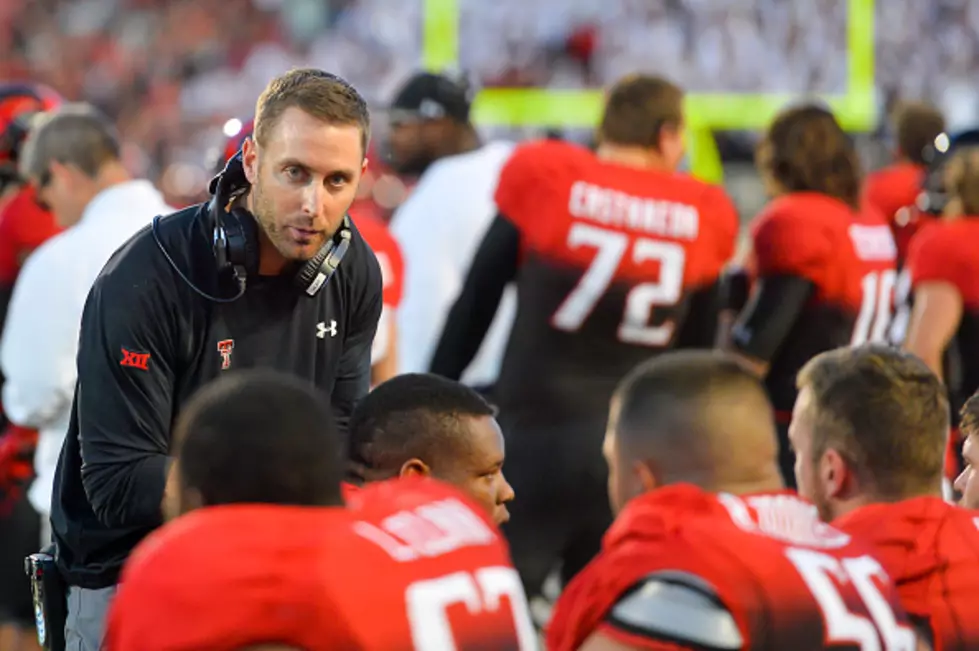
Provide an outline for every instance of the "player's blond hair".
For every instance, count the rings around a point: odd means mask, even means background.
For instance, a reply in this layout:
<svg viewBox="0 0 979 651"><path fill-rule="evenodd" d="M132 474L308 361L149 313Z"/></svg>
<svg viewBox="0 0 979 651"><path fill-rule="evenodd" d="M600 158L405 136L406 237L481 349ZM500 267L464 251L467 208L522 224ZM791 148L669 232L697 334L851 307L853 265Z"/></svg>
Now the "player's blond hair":
<svg viewBox="0 0 979 651"><path fill-rule="evenodd" d="M944 184L949 199L945 213L952 215L962 215L979 216L979 146L967 146L956 149L946 165L944 172Z"/></svg>
<svg viewBox="0 0 979 651"><path fill-rule="evenodd" d="M802 368L797 377L798 389L809 389L813 400L811 428L812 435L810 463L817 464L827 450L832 449L842 456L859 480L861 486L881 499L904 499L928 493L941 481L949 422L949 403L944 385L923 361L910 353L886 345L872 344L856 347L843 347L817 355Z"/></svg>

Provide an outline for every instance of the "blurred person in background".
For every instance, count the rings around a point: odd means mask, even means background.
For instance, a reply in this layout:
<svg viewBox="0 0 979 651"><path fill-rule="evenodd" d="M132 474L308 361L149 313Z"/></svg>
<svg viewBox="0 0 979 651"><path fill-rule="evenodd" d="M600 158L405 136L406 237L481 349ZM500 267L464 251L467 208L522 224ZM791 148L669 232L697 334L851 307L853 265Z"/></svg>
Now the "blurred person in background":
<svg viewBox="0 0 979 651"><path fill-rule="evenodd" d="M949 405L943 383L918 357L896 348L880 344L841 348L815 357L799 372L799 391L789 435L797 454L796 469L800 494L818 507L821 518L874 547L874 555L895 582L905 611L938 651L979 648L979 567L979 532L975 513L945 502L942 496L943 464L949 428Z"/></svg>
<svg viewBox="0 0 979 651"><path fill-rule="evenodd" d="M375 256L381 271L383 304L381 316L371 349L371 383L375 386L398 374L398 354L397 315L402 296L404 277L404 265L399 245L390 232L386 224L368 210L363 203L358 207L356 201L350 211L352 219ZM230 158L240 151L245 140L253 137L254 119L244 122L236 134L228 138L215 171L220 172Z"/></svg>
<svg viewBox="0 0 979 651"><path fill-rule="evenodd" d="M879 210L890 222L898 252L898 264L903 267L911 237L927 217L916 206L923 182L930 155L934 152L936 138L945 131L945 122L940 110L928 104L919 102L900 103L895 110L892 120L896 144L893 163L866 176L863 189L863 199Z"/></svg>
<svg viewBox="0 0 979 651"><path fill-rule="evenodd" d="M461 293L452 308L432 362L431 371L457 380L474 357L494 318L506 285L515 280L519 305L494 395L506 441L508 477L516 494L506 532L517 568L521 571L528 594L538 596L547 575L558 566L564 584L592 558L611 519L606 491L607 470L599 454L610 398L618 380L638 362L672 348L711 347L717 330L719 273L734 252L739 222L735 208L723 190L676 172L684 154L683 90L663 78L633 74L620 80L610 90L598 134L599 144L595 152L568 142L545 140L519 145L502 170L494 199L498 213L479 247Z"/></svg>
<svg viewBox="0 0 979 651"><path fill-rule="evenodd" d="M757 149L757 166L771 200L750 226L751 240L746 269L732 270L729 287L742 286L730 292L726 302L738 313L729 333L722 333L723 344L765 379L779 425L781 467L787 486L794 487L794 457L786 435L796 394L795 377L801 367L816 354L843 345L885 340L891 319L896 273L896 248L887 220L873 207L860 205L861 172L855 147L830 112L821 106L806 105L787 109L775 119Z"/></svg>
<svg viewBox="0 0 979 651"><path fill-rule="evenodd" d="M979 240L979 146L957 146L942 169L946 202L942 216L920 230L911 241L907 263L910 292L907 305L899 306L909 311L907 334L902 346L922 359L947 385L953 416L953 426L957 425L957 415L967 397L979 390L979 248L975 245ZM951 483L961 470L960 439L953 430L946 457L946 478Z"/></svg>
<svg viewBox="0 0 979 651"><path fill-rule="evenodd" d="M432 477L457 486L482 506L498 525L510 519L507 504L514 499L514 492L504 477L505 443L496 416L496 409L474 390L454 381L431 374L403 374L379 385L358 404L351 419L349 453L355 477L362 481L374 481L399 477Z"/></svg>
<svg viewBox="0 0 979 651"><path fill-rule="evenodd" d="M330 397L338 427L345 433L352 407L370 388L370 349L382 308L382 283L378 264L347 213L365 166L371 119L365 100L348 81L320 69L300 67L272 78L256 102L255 135L211 182L212 200L156 219L115 253L94 283L82 314L77 361L78 377L68 431L55 475L51 519L58 569L68 585L67 640L84 651L95 651L101 644L105 613L115 592L120 569L135 544L161 524L166 481L169 473L172 426L193 391L227 371L271 367L297 376Z"/></svg>
<svg viewBox="0 0 979 651"><path fill-rule="evenodd" d="M533 651L536 641L519 578L508 560L506 545L487 514L455 488L429 479L402 479L372 484L356 492L344 506L341 491L343 437L336 427L326 396L302 380L272 372L251 370L220 378L197 393L175 424L175 478L170 487L174 512L181 514L140 544L128 561L110 614L105 647L108 651L237 651L264 643L309 651L418 649L507 649ZM464 618L448 615L457 610L469 610Z"/></svg>
<svg viewBox="0 0 979 651"><path fill-rule="evenodd" d="M27 493L34 479L34 458L38 435L37 429L11 423L4 412L0 411L0 543L0 649L18 651L37 648L29 583L22 570L24 556L35 552L42 536L41 518L28 500ZM31 252L59 231L53 215L38 205L33 188L20 177L17 166L21 150L33 119L38 115L59 105L62 100L54 91L39 84L0 82L0 333L3 326L16 279ZM0 373L0 387L4 379Z"/></svg>
<svg viewBox="0 0 979 651"><path fill-rule="evenodd" d="M960 506L973 510L979 510L979 393L975 393L965 403L960 413L960 425L959 432L963 441L962 454L964 465L962 471L955 481L955 490L961 495Z"/></svg>
<svg viewBox="0 0 979 651"><path fill-rule="evenodd" d="M608 490L617 515L597 558L576 577L558 601L548 632L548 651L703 650L774 650L817 651L841 648L915 650L915 634L900 607L894 586L863 543L823 523L810 504L783 489L772 408L763 383L734 356L712 351L679 351L645 362L623 379L612 401L604 448L610 471Z"/></svg>
<svg viewBox="0 0 979 651"><path fill-rule="evenodd" d="M26 262L15 287L0 348L0 366L4 374L3 401L9 418L18 425L38 429L39 437L34 465L37 477L30 490L31 503L47 522L51 508L52 487L59 454L68 428L75 385L81 315L92 284L114 252L155 217L172 211L155 187L147 180L133 179L121 160L121 147L114 127L105 116L87 104L66 104L35 119L19 161L21 175L30 182L38 201L50 208L63 232L40 246Z"/></svg>
<svg viewBox="0 0 979 651"><path fill-rule="evenodd" d="M471 98L468 86L462 81L431 73L419 73L409 79L396 95L389 110L391 163L396 172L406 175L421 175L415 187L392 217L391 231L401 247L405 268L404 294L398 317L398 347L401 373L427 372L452 302L458 297L476 251L495 214L493 192L502 166L514 146L504 142L481 143L470 119ZM509 288L487 339L460 374L463 382L484 391L490 390L497 378L515 307L514 291Z"/></svg>

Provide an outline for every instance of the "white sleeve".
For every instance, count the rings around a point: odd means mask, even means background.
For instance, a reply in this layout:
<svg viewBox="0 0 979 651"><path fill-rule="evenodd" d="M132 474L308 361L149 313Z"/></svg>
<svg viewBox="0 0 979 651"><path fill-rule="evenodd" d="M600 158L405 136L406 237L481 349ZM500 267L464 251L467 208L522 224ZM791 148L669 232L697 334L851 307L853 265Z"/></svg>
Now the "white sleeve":
<svg viewBox="0 0 979 651"><path fill-rule="evenodd" d="M392 222L391 231L401 249L404 265L404 278L402 299L397 312L399 369L400 373L427 372L432 357L448 312L460 290L462 281L461 272L454 263L454 256L450 253L452 230L445 221L448 216L439 213L444 201L432 196L431 185L419 184L412 195L398 210Z"/></svg>
<svg viewBox="0 0 979 651"><path fill-rule="evenodd" d="M9 307L0 348L0 363L5 379L3 390L3 406L8 419L23 427L40 428L62 416L71 404L76 377L75 359L77 354L79 322L77 297L70 297L74 284L70 278L58 277L66 271L56 260L56 251L42 247L28 259L17 280Z"/></svg>

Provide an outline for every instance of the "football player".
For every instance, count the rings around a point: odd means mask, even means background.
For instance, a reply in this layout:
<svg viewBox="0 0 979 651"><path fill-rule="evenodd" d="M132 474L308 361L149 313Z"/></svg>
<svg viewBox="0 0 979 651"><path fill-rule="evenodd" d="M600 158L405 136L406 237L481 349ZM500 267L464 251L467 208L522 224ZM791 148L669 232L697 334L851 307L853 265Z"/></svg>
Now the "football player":
<svg viewBox="0 0 979 651"><path fill-rule="evenodd" d="M0 649L24 650L37 649L29 582L21 570L24 557L37 551L42 538L41 518L26 499L27 489L34 476L34 456L38 435L36 430L24 428L8 423L0 409L0 530L5 531L0 537ZM35 190L17 175L17 161L33 116L57 107L62 100L53 90L38 84L0 82L0 329L2 329L17 276L28 254L60 231L52 214L37 203Z"/></svg>
<svg viewBox="0 0 979 651"><path fill-rule="evenodd" d="M961 411L961 421L959 431L964 440L962 455L965 462L963 472L955 479L955 488L961 495L960 505L969 509L979 509L979 453L979 392L968 399Z"/></svg>
<svg viewBox="0 0 979 651"><path fill-rule="evenodd" d="M404 277L404 266L400 248L383 221L355 203L351 212L357 228L376 256L382 273L383 291L383 308L371 352L372 369L371 374L372 385L378 385L398 373L397 327L397 313L401 300ZM239 151L245 139L252 137L254 120L244 121L238 132L228 138L220 158L216 164L215 174L224 168L226 161Z"/></svg>
<svg viewBox="0 0 979 651"><path fill-rule="evenodd" d="M979 233L979 146L957 146L944 168L944 184L947 201L942 218L927 225L912 240L907 265L910 288L910 313L904 347L918 356L948 385L953 414L957 414L966 397L979 390L979 252L974 245ZM958 453L960 439L953 433L946 458L946 476L951 481L961 469Z"/></svg>
<svg viewBox="0 0 979 651"><path fill-rule="evenodd" d="M919 102L909 102L899 106L893 117L893 129L897 140L893 163L866 176L863 191L864 200L876 208L889 220L897 248L899 265L903 265L912 236L928 217L916 205L924 180L929 154L933 153L935 140L945 129L944 117L938 109L928 104Z"/></svg>
<svg viewBox="0 0 979 651"><path fill-rule="evenodd" d="M874 555L896 583L902 605L922 633L932 639L936 651L976 649L979 644L979 569L979 530L975 513L947 503L942 498L942 468L949 423L948 399L941 381L916 356L882 344L827 351L810 361L799 374L799 391L789 435L797 453L796 469L800 493L816 504L824 520L874 546Z"/></svg>
<svg viewBox="0 0 979 651"><path fill-rule="evenodd" d="M849 343L884 340L890 320L896 276L896 248L887 221L873 208L860 209L859 192L861 178L856 150L831 113L822 107L810 105L789 109L776 118L758 148L757 164L772 200L751 224L751 245L747 273L753 280L751 295L732 326L728 347L765 378L779 424L781 469L787 485L794 485L793 456L787 440L787 430L795 395L795 376L803 364L816 354Z"/></svg>
<svg viewBox="0 0 979 651"><path fill-rule="evenodd" d="M594 152L566 141L546 140L521 144L503 168L495 194L498 213L481 244L460 295L450 313L430 370L457 380L479 348L508 282L516 281L518 299L517 313L493 399L500 409L500 422L507 441L508 476L517 495L505 533L529 594L538 595L546 576L559 563L565 583L595 554L611 517L605 493L606 470L600 456L600 434L607 418L608 401L619 378L640 361L671 348L713 345L717 326L717 282L721 269L734 252L739 216L723 190L677 172L684 153L683 91L659 77L633 75L618 81L609 92Z"/></svg>
<svg viewBox="0 0 979 651"><path fill-rule="evenodd" d="M813 651L840 648L914 650L917 638L897 604L894 588L881 566L849 535L820 522L813 506L782 489L772 408L761 381L731 355L706 351L678 351L646 362L624 378L613 399L604 449L610 470L609 495L619 513L596 559L575 578L558 601L547 637L549 651L693 650L697 649Z"/></svg>
<svg viewBox="0 0 979 651"><path fill-rule="evenodd" d="M515 496L503 473L505 452L503 436L495 419L496 409L474 390L460 383L431 374L403 374L381 384L357 404L349 425L349 449L356 479L371 481L401 477L433 477L455 485L481 504L498 525L509 520L507 505Z"/></svg>
<svg viewBox="0 0 979 651"><path fill-rule="evenodd" d="M349 496L345 507L341 492L341 442L324 397L294 378L267 371L244 371L221 379L199 392L180 417L175 436L177 457L170 486L171 506L183 514L149 536L130 556L110 611L105 644L107 651L234 651L270 643L308 651L413 649L420 651L454 649L535 649L536 639L519 578L509 561L505 543L487 515L458 490L430 479L404 479L373 484Z"/></svg>

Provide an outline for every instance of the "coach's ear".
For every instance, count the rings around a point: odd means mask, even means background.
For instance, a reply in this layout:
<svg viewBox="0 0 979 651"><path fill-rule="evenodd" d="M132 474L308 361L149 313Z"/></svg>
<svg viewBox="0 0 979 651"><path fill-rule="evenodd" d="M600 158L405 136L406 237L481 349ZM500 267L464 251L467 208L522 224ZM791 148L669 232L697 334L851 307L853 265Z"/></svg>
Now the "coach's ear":
<svg viewBox="0 0 979 651"><path fill-rule="evenodd" d="M411 458L402 465L399 473L399 477L428 477L432 474L429 466L421 460L416 458Z"/></svg>

